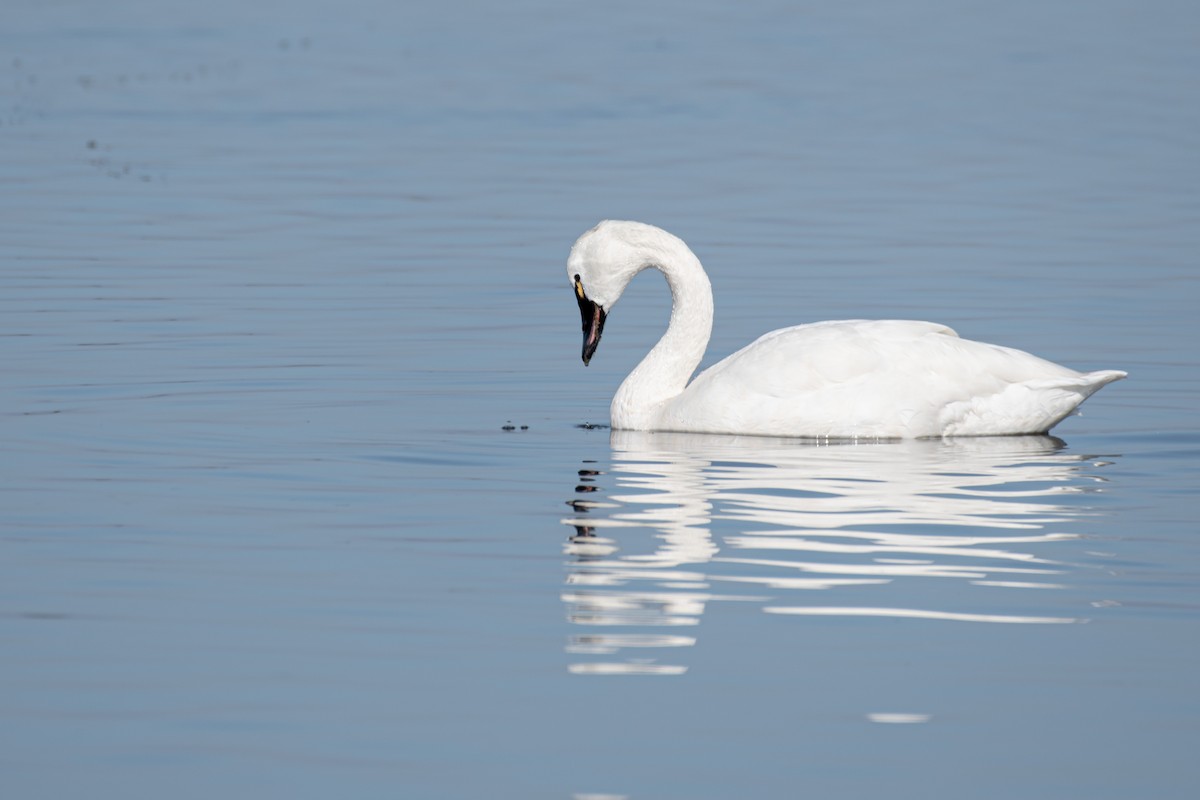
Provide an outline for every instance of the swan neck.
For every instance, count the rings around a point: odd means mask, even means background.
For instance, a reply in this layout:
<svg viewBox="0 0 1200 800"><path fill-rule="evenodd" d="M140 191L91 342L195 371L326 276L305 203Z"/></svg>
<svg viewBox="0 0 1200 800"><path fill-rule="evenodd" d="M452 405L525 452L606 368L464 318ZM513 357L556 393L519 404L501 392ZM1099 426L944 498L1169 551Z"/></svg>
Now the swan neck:
<svg viewBox="0 0 1200 800"><path fill-rule="evenodd" d="M713 317L713 301L711 285L698 258L686 246L659 253L645 267L658 269L665 277L672 296L672 310L667 330L658 342L624 381L614 397L611 412L614 429L646 430L653 426L665 404L682 392L702 359L710 339Z"/></svg>

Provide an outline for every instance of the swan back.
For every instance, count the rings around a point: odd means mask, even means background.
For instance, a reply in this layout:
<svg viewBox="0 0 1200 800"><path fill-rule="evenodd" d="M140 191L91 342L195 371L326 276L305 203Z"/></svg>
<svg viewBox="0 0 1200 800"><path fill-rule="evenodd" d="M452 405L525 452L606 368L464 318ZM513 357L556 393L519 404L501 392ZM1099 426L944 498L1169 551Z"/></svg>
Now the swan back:
<svg viewBox="0 0 1200 800"><path fill-rule="evenodd" d="M658 429L790 436L914 438L950 435L1000 435L1047 432L1101 386L1125 376L1118 370L1084 374L1016 349L959 338L952 329L935 323L905 320L852 320L814 323L773 331L706 370L672 401L657 423Z"/></svg>

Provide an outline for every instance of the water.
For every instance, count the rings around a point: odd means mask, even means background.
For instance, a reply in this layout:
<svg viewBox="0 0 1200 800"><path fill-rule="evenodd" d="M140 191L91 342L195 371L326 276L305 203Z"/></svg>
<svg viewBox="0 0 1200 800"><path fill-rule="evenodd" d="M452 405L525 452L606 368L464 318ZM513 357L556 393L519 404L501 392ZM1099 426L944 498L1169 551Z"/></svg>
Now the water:
<svg viewBox="0 0 1200 800"><path fill-rule="evenodd" d="M0 35L0 674L0 756L7 796L121 796L707 798L750 796L1190 797L1197 782L1200 567L1194 508L1200 465L1195 309L1200 301L1200 115L1196 9L1184 3L794 6L787 4L420 4L9 3ZM578 315L562 265L573 238L603 217L645 219L683 236L709 267L718 311L707 364L772 328L820 318L925 317L1083 369L1128 369L1050 437L831 446L723 437L612 434L603 428L612 391L666 324L662 281L642 276L615 311L590 368L578 363Z"/></svg>

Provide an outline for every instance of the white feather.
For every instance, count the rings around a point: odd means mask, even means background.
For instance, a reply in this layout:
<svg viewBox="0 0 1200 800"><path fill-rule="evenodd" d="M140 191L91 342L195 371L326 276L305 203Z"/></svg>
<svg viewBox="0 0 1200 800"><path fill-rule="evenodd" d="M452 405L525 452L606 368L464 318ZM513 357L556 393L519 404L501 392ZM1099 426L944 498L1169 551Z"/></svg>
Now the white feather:
<svg viewBox="0 0 1200 800"><path fill-rule="evenodd" d="M608 313L636 273L654 267L665 274L674 301L666 334L620 386L611 405L611 421L614 429L815 437L874 437L903 438L1044 433L1074 411L1090 394L1127 374L1116 370L1082 373L1015 349L963 339L946 326L928 322L899 320L856 320L820 322L771 331L688 381L704 354L711 332L713 308L711 286L700 262L682 241L659 228L635 222L607 221L581 236L568 259L568 278L578 276L585 295Z"/></svg>

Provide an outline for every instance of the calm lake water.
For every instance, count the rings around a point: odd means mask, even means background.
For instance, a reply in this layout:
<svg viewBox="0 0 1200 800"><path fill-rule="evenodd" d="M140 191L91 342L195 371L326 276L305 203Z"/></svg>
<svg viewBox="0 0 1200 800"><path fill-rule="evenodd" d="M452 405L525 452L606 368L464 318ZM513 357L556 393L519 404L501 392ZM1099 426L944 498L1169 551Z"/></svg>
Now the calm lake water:
<svg viewBox="0 0 1200 800"><path fill-rule="evenodd" d="M279 3L11 0L0 32L0 766L6 798L286 798L1195 797L1200 743L1200 357L1200 6L1179 2L853 3ZM573 239L604 217L644 219L684 237L708 266L718 315L707 364L777 326L841 317L923 317L1082 369L1129 370L1047 437L821 446L783 440L613 433L601 427L613 390L665 327L669 297L657 276L642 276L612 315L591 367L579 364L579 317L563 267Z"/></svg>

